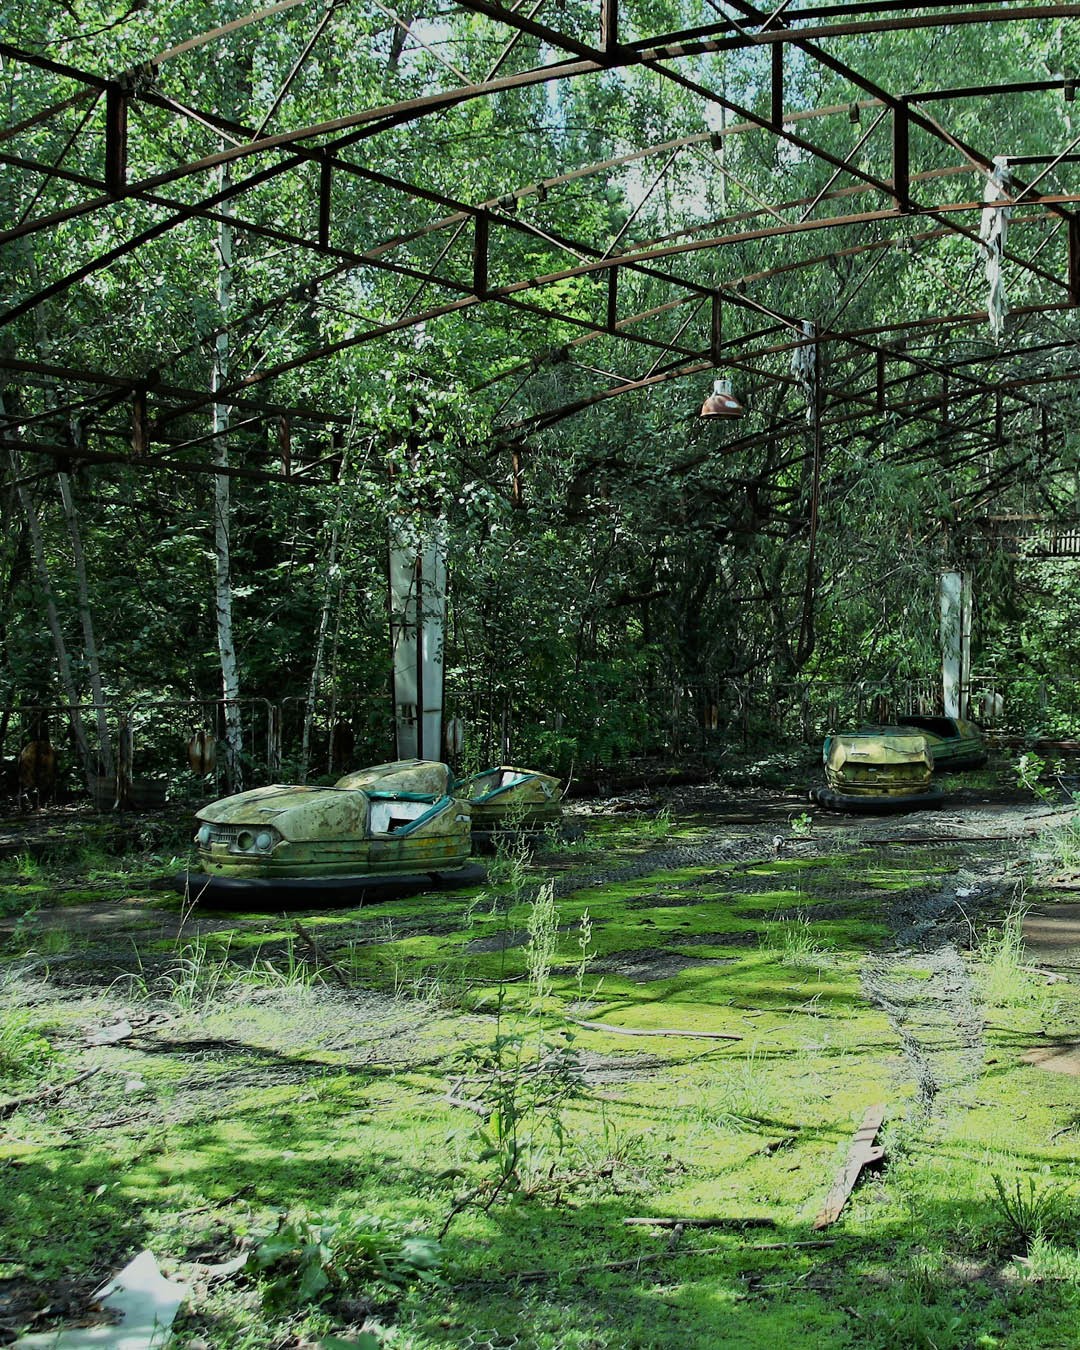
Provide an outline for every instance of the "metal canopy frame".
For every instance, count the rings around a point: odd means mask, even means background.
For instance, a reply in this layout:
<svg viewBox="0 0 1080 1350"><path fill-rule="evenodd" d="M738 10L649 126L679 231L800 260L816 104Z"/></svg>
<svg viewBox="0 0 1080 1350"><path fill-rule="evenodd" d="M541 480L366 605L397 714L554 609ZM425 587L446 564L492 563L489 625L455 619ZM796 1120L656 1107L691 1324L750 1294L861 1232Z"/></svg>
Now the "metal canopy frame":
<svg viewBox="0 0 1080 1350"><path fill-rule="evenodd" d="M797 382L768 360L808 344L834 353L818 407L822 431L875 438L886 424L919 423L924 434L903 451L912 458L954 444L961 455L1004 441L1006 427L1036 438L1038 463L1048 463L1065 429L1066 398L1050 401L1045 389L1077 379L1080 363L1003 378L995 368L1030 353L1070 355L1077 337L1067 329L1033 347L1009 344L960 361L915 352L903 345L921 334L971 330L986 322L986 311L954 308L869 329L847 329L831 318L805 337L802 315L783 313L751 292L772 277L868 255L859 290L891 251L950 236L979 244L977 221L994 156L956 136L932 111L965 99L1057 92L1071 102L1077 81L1071 76L927 90L887 90L823 47L834 38L941 27L1080 18L1080 4L981 3L977 0L886 0L761 10L747 0L723 0L731 15L679 32L620 40L619 0L597 0L595 40L587 42L538 18L545 4L458 0L458 7L497 24L506 43L485 79L472 81L434 52L460 84L307 125L275 130L287 94L342 0L313 15L308 38L258 127L245 126L169 95L161 75L169 62L247 28L257 31L308 0L283 0L182 41L129 70L101 73L3 42L0 57L77 88L0 132L0 163L39 182L24 216L0 234L0 244L57 231L69 221L135 205L141 229L12 302L0 318L11 356L0 356L7 382L65 392L47 411L11 409L0 421L2 446L54 458L189 474L222 473L221 465L189 452L213 442L192 420L216 401L244 416L228 432L242 459L226 472L258 481L318 483L339 470L348 417L262 393L275 380L368 343L486 305L577 330L577 336L533 354L494 379L529 378L546 367L575 359L583 345L603 340L646 351L654 365L643 373L618 378L558 408L542 408L496 427L496 446L509 449L611 399L725 367L782 390ZM311 304L328 280L365 271L401 278L416 289L400 314L268 365L250 367L213 394L168 380L172 358L130 374L70 368L34 359L29 326L40 307L190 221L228 222L237 230L323 261L326 270L260 302L227 326L240 333L267 314ZM468 201L352 159L346 151L396 128L499 93L637 68L651 72L735 121L566 170L483 201ZM519 209L578 183L660 156L664 163L747 134L764 134L821 164L830 175L814 196L769 203L633 244L575 239L521 217ZM1034 172L1026 182L1015 174L999 204L1014 207L1012 224L1041 232L1035 247L1004 252L1005 261L1037 283L1040 299L1011 311L1021 320L1045 323L1080 304L1080 192L1045 191L1046 180L1058 166L1080 161L1080 135L1073 142L1014 160ZM355 251L335 241L335 184L358 182L440 212L433 220ZM768 110L758 113L689 77L678 67L687 57L758 47L769 51ZM835 248L708 284L682 264L701 256L720 258L726 246L825 232ZM142 113L149 109L214 135L223 148L140 176L130 173ZM785 53L794 48L805 61L848 82L863 98L822 108L785 108ZM318 172L314 228L297 230L259 216L259 189L311 170ZM504 279L502 262L522 240L535 240L566 257L566 265L549 273ZM51 164L17 152L19 138L75 111L81 120ZM551 287L583 277L604 283L602 322L546 301ZM845 155L816 144L803 129L824 118L860 119L868 111L875 119ZM98 174L64 166L74 145L99 130L90 123L102 103L104 141ZM621 313L621 278L663 286L676 296L637 312ZM890 134L891 175L883 177L862 167L856 157L881 124ZM802 434L802 413L775 417L766 434L729 441L725 450ZM548 64L505 72L507 59L525 36L556 54ZM917 130L957 161L924 169L912 162L912 136ZM721 315L727 305L757 317L762 326L724 342ZM90 419L99 450L66 434L65 409ZM64 183L78 198L61 207L33 214L47 187ZM897 236L856 237L911 218L926 217L930 228ZM206 194L205 175L229 166L245 174ZM1053 241L1064 242L1066 263L1060 276L1041 255ZM845 204L868 196L867 209L815 216L822 203ZM438 250L434 266L410 259L407 248L421 242ZM405 36L433 52L390 8L376 5ZM653 322L686 308L674 338ZM268 434L278 438L280 469L266 468ZM973 196L948 191L954 177L976 185ZM221 329L183 348L208 350ZM972 399L983 417L957 416ZM245 445L260 464L244 463ZM130 403L132 425L118 413Z"/></svg>

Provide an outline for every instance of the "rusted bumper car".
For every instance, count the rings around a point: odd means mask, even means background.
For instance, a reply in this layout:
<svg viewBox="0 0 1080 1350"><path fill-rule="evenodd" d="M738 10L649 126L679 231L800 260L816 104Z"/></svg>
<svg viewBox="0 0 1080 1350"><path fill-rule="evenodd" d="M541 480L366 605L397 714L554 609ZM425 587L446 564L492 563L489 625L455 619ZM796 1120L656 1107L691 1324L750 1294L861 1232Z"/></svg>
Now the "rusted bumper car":
<svg viewBox="0 0 1080 1350"><path fill-rule="evenodd" d="M509 766L497 766L459 782L454 790L471 806L473 844L481 850L494 848L499 841L534 840L547 833L563 833L560 781L556 778L533 770Z"/></svg>
<svg viewBox="0 0 1080 1350"><path fill-rule="evenodd" d="M333 787L274 785L251 790L214 802L197 813L197 870L178 878L193 898L310 899L315 894L359 901L368 890L403 890L473 884L483 879L483 870L471 864L471 809L469 803L450 796L448 767L429 761L411 761L346 776Z"/></svg>
<svg viewBox="0 0 1080 1350"><path fill-rule="evenodd" d="M893 728L840 733L826 738L823 750L826 785L813 788L809 797L818 805L833 811L883 815L934 808L942 803L945 794L931 783L934 765L927 738L915 729Z"/></svg>
<svg viewBox="0 0 1080 1350"><path fill-rule="evenodd" d="M943 716L908 715L898 719L898 725L905 730L911 729L921 733L926 739L932 755L935 772L960 772L984 767L988 759L987 747L981 730L975 723L965 719Z"/></svg>

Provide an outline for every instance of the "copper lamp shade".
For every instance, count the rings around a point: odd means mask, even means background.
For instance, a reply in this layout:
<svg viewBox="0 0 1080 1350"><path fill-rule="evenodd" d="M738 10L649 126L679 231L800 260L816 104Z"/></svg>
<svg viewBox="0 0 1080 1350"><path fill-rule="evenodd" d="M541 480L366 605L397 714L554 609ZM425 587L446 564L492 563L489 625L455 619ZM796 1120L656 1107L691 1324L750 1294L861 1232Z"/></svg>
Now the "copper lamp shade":
<svg viewBox="0 0 1080 1350"><path fill-rule="evenodd" d="M700 411L700 417L705 418L739 417L743 415L744 409L732 392L732 381L725 379L714 380L712 391L705 399Z"/></svg>

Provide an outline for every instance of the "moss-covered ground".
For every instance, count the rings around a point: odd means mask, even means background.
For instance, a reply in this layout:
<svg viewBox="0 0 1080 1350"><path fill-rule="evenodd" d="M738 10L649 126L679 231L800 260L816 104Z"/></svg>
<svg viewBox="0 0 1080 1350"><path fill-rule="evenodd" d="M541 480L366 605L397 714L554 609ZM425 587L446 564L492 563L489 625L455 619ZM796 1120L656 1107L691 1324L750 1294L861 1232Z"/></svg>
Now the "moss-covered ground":
<svg viewBox="0 0 1080 1350"><path fill-rule="evenodd" d="M177 1323L176 1346L228 1350L297 1346L367 1330L386 1346L677 1347L1067 1347L1080 1342L1080 1081L1024 1061L1026 1051L1075 1029L1080 992L1068 979L1049 984L1007 940L1011 885L978 892L979 877L1012 862L1008 846L866 847L839 833L801 854L798 846L612 882L604 874L654 849L701 840L701 820L616 818L593 825L585 845L496 869L486 887L329 910L234 914L191 907L151 884L166 855L4 862L0 1012L0 1341L74 1317L98 1283L145 1245L193 1289ZM383 1222L442 1242L437 1280L359 1280L315 1306L267 1307L265 1284L247 1270L213 1281L199 1264L226 1261L284 1215ZM884 1102L884 1166L864 1173L836 1225L811 1227L866 1109ZM904 904L953 880L970 940L954 962L954 930L897 945ZM128 1032L113 1044L92 1044L96 1033L126 1019ZM13 1102L95 1070L59 1095ZM630 1223L626 1220L714 1220L712 1226ZM538 884L559 878L558 898L537 897Z"/></svg>

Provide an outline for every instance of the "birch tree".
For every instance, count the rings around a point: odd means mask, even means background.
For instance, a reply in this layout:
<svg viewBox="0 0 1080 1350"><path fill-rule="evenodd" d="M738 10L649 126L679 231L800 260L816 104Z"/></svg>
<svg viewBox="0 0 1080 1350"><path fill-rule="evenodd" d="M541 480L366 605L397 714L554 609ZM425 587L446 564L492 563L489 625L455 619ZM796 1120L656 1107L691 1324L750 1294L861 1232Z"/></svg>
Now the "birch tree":
<svg viewBox="0 0 1080 1350"><path fill-rule="evenodd" d="M225 474L214 474L215 621L221 668L224 705L226 781L230 791L242 790L242 733L239 674L233 629L230 533L230 478ZM228 326L232 307L233 277L233 227L227 218L231 213L231 204L227 201L222 204L216 240L217 263L216 296L221 315L221 330L216 337L211 370L211 393L215 394L227 383L230 353ZM228 437L230 409L228 404L215 401L212 406L212 421L214 464L228 468L229 458ZM228 174L223 165L220 184L223 191L228 185Z"/></svg>

